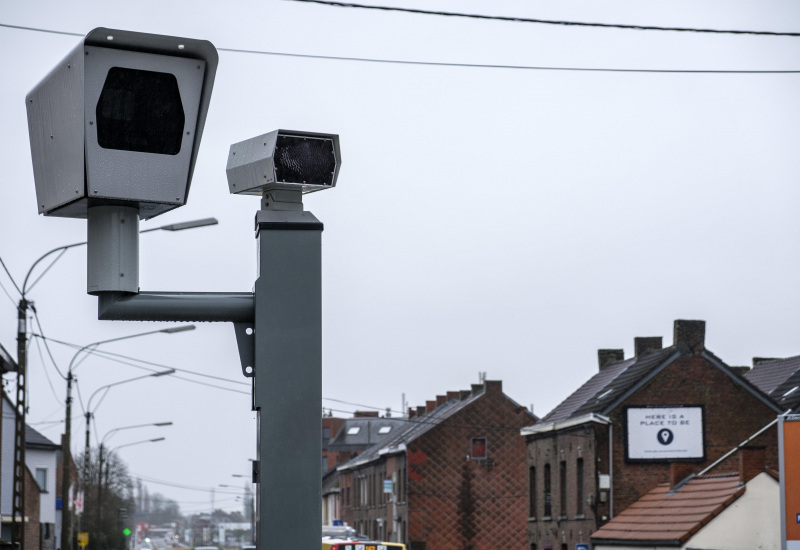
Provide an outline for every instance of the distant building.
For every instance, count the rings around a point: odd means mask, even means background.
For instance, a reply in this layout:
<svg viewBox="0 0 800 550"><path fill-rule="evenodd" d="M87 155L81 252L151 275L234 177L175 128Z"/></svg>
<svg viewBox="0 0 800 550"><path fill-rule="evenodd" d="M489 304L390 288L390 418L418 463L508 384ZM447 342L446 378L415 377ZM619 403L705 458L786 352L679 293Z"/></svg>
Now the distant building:
<svg viewBox="0 0 800 550"><path fill-rule="evenodd" d="M780 547L780 524L779 485L776 471L763 469L763 449L744 448L739 455L739 471L735 473L684 477L677 463L673 463L670 481L660 484L634 503L592 535L591 542L595 550L639 550L643 547L654 549L733 550L776 549Z"/></svg>
<svg viewBox="0 0 800 550"><path fill-rule="evenodd" d="M782 409L743 376L705 348L705 322L679 320L674 323L673 346L662 348L662 337L641 337L634 340L634 356L625 360L622 349L602 349L598 351L599 371L539 422L521 430L527 444L528 488L528 527L531 550L572 549L579 543L588 543L592 534L661 483L669 481L672 463L682 463L689 469L684 473L698 473L773 421ZM750 443L765 447L765 462L778 469L777 432L774 425ZM732 471L734 461L727 461L717 471Z"/></svg>
<svg viewBox="0 0 800 550"><path fill-rule="evenodd" d="M323 437L322 521L323 525L333 525L334 521L342 519L339 466L347 462L372 446L384 441L395 433L398 427L404 424L403 419L388 417L380 417L377 411L356 411L353 418L346 419L331 417L322 417Z"/></svg>
<svg viewBox="0 0 800 550"><path fill-rule="evenodd" d="M410 550L493 550L497 549L524 550L528 548L525 526L526 476L524 443L518 435L519 429L536 421L534 416L503 393L501 381L486 381L484 385L474 385L470 391L450 392L426 403L425 407L409 410L409 418L390 433L386 441L369 449L340 467L343 517L347 523L371 538L406 543Z"/></svg>
<svg viewBox="0 0 800 550"><path fill-rule="evenodd" d="M59 547L60 532L57 528L57 476L60 447L29 426L26 426L25 440L26 444L25 512L26 518L24 533L26 550L54 550ZM0 515L2 519L2 544L11 543L12 536L13 500L15 407L4 391L2 397L2 431L0 435Z"/></svg>

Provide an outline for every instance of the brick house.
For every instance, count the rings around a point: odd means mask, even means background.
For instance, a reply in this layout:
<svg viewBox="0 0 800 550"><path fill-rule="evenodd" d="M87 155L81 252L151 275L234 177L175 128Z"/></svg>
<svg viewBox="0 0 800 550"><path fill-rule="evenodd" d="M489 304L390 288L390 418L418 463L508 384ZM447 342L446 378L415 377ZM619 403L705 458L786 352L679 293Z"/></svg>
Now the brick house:
<svg viewBox="0 0 800 550"><path fill-rule="evenodd" d="M61 447L49 440L30 426L26 426L25 441L26 449L25 464L25 506L24 541L26 549L37 550L55 550L57 542L56 479L58 456ZM14 427L15 409L9 397L3 391L2 398L3 421L0 436L0 448L2 456L0 463L0 516L2 516L2 530L0 536L3 544L10 543L12 537L14 453Z"/></svg>
<svg viewBox="0 0 800 550"><path fill-rule="evenodd" d="M588 543L593 532L661 483L669 481L671 463L680 462L686 474L701 471L774 420L780 409L771 399L742 376L741 369L731 368L704 347L705 322L679 320L674 323L673 345L663 349L661 337L634 338L634 357L625 360L623 350L598 350L599 371L538 423L520 430L527 444L529 537L531 550L575 548L576 543ZM778 469L777 434L774 426L749 443L764 446L767 464ZM718 471L736 469L732 460L731 465L721 464Z"/></svg>
<svg viewBox="0 0 800 550"><path fill-rule="evenodd" d="M390 438L340 467L343 517L347 523L372 538L405 543L411 550L500 549L525 550L528 546L526 530L526 475L524 442L518 435L520 429L536 421L536 417L504 394L501 381L486 381L481 385L473 385L471 390L447 393L427 402L425 407L411 409L404 425Z"/></svg>
<svg viewBox="0 0 800 550"><path fill-rule="evenodd" d="M341 501L340 478L338 467L374 445L379 444L397 431L398 426L405 424L401 418L380 417L377 411L356 411L353 418L322 417L323 433L322 474L322 525L333 525L334 521L341 519Z"/></svg>

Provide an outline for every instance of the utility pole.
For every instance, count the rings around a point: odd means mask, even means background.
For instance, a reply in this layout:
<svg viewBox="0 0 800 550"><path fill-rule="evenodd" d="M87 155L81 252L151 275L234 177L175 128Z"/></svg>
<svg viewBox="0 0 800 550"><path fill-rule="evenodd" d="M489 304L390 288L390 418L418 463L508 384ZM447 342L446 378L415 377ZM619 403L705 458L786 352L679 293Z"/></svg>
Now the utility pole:
<svg viewBox="0 0 800 550"><path fill-rule="evenodd" d="M15 409L13 496L12 517L12 543L20 550L24 550L25 536L25 459L26 405L27 323L27 311L30 304L24 297L18 303L17 365L18 363L16 402Z"/></svg>

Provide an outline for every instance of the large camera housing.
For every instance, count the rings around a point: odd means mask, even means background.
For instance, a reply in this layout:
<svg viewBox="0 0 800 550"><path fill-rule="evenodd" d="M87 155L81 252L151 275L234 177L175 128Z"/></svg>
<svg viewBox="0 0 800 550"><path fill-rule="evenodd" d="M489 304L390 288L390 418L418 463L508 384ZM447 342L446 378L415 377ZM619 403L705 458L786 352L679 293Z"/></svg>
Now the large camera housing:
<svg viewBox="0 0 800 550"><path fill-rule="evenodd" d="M201 139L218 62L217 49L208 41L101 28L96 28L26 96L30 141L39 214L86 219L89 207L107 205L137 207L140 219L148 219L185 204Z"/></svg>

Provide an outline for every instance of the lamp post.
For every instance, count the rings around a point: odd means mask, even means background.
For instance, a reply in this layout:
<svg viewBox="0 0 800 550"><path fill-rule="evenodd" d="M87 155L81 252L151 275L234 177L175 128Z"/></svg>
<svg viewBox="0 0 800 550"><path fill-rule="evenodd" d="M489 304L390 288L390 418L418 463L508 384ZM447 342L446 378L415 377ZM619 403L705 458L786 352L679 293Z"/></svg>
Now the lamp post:
<svg viewBox="0 0 800 550"><path fill-rule="evenodd" d="M113 387L132 382L148 378L169 375L174 373L176 369L169 369L169 370L153 373L120 381L100 387L92 394L87 402L85 417L86 417L85 445L84 462L84 486L88 487L89 483L90 429L91 418L99 407L109 390ZM105 434L99 445L99 456L100 470L102 470L102 463L103 441L118 431L128 429L149 426L155 426L159 427L172 425L172 422L164 422L160 423L152 423L116 428ZM93 411L91 407L92 400L101 392L103 392L102 397ZM98 483L98 503L100 499L100 483ZM101 512L98 508L98 514Z"/></svg>
<svg viewBox="0 0 800 550"><path fill-rule="evenodd" d="M27 344L27 312L33 303L26 298L28 293L68 249L88 244L84 241L61 246L47 252L35 260L27 272L21 288L17 288L21 295L17 309L18 323L17 344L17 381L15 411L14 451L12 513L12 534L13 542L18 545L19 550L24 550L24 539L17 521L25 516L24 496L25 492L25 448L24 439L27 408L26 398ZM190 229L218 224L218 220L213 217L166 225L141 231L140 234L158 230L175 231ZM46 258L58 252L62 253L28 286L28 282L35 268ZM71 550L72 545L66 528L69 522L63 521L62 513L62 546L67 550ZM68 502L66 496L68 489L62 488L62 510L68 510ZM62 453L65 459L69 456L69 448L67 445ZM68 480L67 476L62 476L62 480ZM65 461L65 470L69 467Z"/></svg>
<svg viewBox="0 0 800 550"><path fill-rule="evenodd" d="M62 474L62 517L62 549L71 550L72 546L72 517L68 499L71 471L71 453L71 413L72 399L71 395L74 378L73 371L79 366L81 361L77 361L81 354L87 355L99 346L113 342L160 333L171 334L193 330L195 325L183 325L181 326L144 332L95 342L82 347L73 356L68 367L67 378L66 406L65 417L65 429L62 453L63 457ZM69 514L69 519L65 518L64 513ZM87 427L87 441L88 439L88 425Z"/></svg>
<svg viewBox="0 0 800 550"><path fill-rule="evenodd" d="M174 425L171 420L166 422L150 423L127 426L115 428L106 433L101 439L98 452L98 480L97 503L97 509L98 525L100 525L102 520L102 493L103 481L102 483L104 457L103 450L105 441L119 431L153 426L158 427L164 427ZM155 439L140 441L135 443L120 445L107 453L108 458L114 450L130 445L148 442L161 441L164 437ZM87 444L85 456L88 457L89 449L88 442L89 432L87 424ZM88 487L88 458L86 461L86 482ZM157 375L170 374L168 373L156 373ZM107 473L106 479L109 477Z"/></svg>
<svg viewBox="0 0 800 550"><path fill-rule="evenodd" d="M111 449L107 454L106 467L106 487L109 483L111 456L119 450L126 447L148 443L152 443L164 441L166 437L161 437L157 438L147 439L120 445ZM102 465L99 469L99 478L100 482L98 486L102 487ZM101 511L103 506L98 506Z"/></svg>

